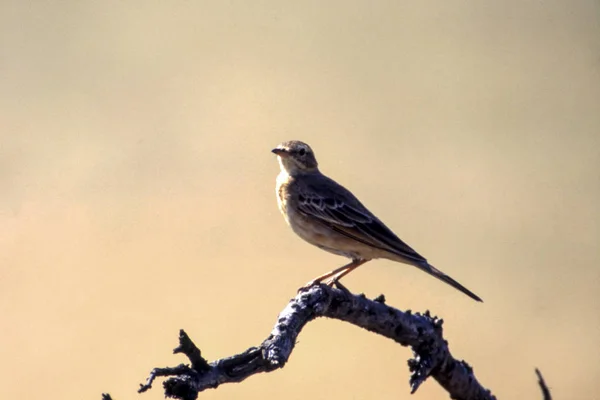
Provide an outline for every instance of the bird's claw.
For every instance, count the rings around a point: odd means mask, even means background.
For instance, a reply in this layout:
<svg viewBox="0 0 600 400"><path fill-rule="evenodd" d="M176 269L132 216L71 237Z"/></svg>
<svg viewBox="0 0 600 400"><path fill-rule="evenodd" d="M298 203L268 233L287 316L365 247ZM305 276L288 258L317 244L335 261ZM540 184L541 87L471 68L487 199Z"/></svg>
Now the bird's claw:
<svg viewBox="0 0 600 400"><path fill-rule="evenodd" d="M333 276L323 281L318 279L317 279L310 281L303 286L298 289L298 293L308 290L312 287L316 285L322 284L326 285L330 287L337 287L337 288L348 292L348 289L343 285L339 282L339 277Z"/></svg>
<svg viewBox="0 0 600 400"><path fill-rule="evenodd" d="M350 293L350 291L338 280L337 279L334 283L336 287L337 288L343 291L343 292Z"/></svg>
<svg viewBox="0 0 600 400"><path fill-rule="evenodd" d="M321 283L321 282L316 280L312 280L307 283L299 288L298 291L298 293L309 290L312 287Z"/></svg>

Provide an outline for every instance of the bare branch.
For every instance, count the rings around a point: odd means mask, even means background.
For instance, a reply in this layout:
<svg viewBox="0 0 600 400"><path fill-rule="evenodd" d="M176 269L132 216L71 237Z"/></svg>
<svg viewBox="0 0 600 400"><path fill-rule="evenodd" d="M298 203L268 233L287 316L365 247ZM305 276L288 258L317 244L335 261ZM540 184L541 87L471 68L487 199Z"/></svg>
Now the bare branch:
<svg viewBox="0 0 600 400"><path fill-rule="evenodd" d="M385 298L380 296L374 300L367 299L364 295L354 295L345 289L335 289L321 284L302 292L292 299L281 313L271 333L260 346L251 348L240 354L208 363L201 356L199 350L184 332L180 331L180 344L175 351L183 353L190 359L191 367L182 364L173 368L155 368L139 392L150 389L154 379L159 376L171 376L163 384L166 396L186 400L196 399L199 392L209 388L215 388L224 383L240 382L256 373L273 371L284 366L293 350L297 337L306 323L318 317L327 317L345 321L391 339L402 345L411 347L414 357L408 361L411 376L409 381L412 394L430 375L449 393L451 398L467 400L474 399L496 399L493 395L478 382L474 375L473 370L466 362L457 360L452 356L442 335L443 320L433 317L427 311L423 314L400 311L385 304Z"/></svg>
<svg viewBox="0 0 600 400"><path fill-rule="evenodd" d="M543 396L543 400L552 400L552 398L548 387L547 386L545 381L539 369L537 367L535 370L538 378L538 384L540 385L542 392Z"/></svg>

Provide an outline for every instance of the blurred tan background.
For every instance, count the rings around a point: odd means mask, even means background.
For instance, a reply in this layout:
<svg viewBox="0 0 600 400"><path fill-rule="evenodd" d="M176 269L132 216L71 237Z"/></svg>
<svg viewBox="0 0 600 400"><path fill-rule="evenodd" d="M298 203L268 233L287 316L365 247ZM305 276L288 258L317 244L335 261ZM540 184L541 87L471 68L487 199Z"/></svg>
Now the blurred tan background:
<svg viewBox="0 0 600 400"><path fill-rule="evenodd" d="M307 245L291 233L277 210L274 188L278 165L270 149L283 140L302 139L314 147L323 171L348 187L398 234L439 267L484 298L481 305L415 269L386 261L371 262L345 279L347 287L372 297L384 292L390 304L402 309L429 310L446 319L445 332L454 354L472 364L480 381L503 399L541 398L533 368L540 367L557 399L596 399L600 397L600 210L600 4L594 1L414 2L407 1L253 2L134 2L104 1L24 2L0 2L0 398L99 399L101 392L110 392L116 400L139 398L135 391L152 367L178 364L186 359L172 354L179 328L185 328L209 360L228 356L262 342L298 285L346 261ZM336 321L319 320L307 326L286 368L201 394L204 399L303 398L397 399L409 397L407 360L411 352L385 339ZM434 381L427 382L413 398L426 400L448 398ZM163 399L160 383L139 399Z"/></svg>

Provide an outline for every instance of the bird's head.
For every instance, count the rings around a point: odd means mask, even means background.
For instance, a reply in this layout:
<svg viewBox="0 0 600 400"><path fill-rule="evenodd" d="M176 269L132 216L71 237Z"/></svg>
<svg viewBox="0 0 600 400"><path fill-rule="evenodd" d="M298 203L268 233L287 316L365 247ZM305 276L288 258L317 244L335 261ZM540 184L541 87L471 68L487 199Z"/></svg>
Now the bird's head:
<svg viewBox="0 0 600 400"><path fill-rule="evenodd" d="M291 141L283 142L271 151L276 154L282 170L287 172L288 174L307 173L318 171L318 164L313 151L309 145L300 141L293 140Z"/></svg>

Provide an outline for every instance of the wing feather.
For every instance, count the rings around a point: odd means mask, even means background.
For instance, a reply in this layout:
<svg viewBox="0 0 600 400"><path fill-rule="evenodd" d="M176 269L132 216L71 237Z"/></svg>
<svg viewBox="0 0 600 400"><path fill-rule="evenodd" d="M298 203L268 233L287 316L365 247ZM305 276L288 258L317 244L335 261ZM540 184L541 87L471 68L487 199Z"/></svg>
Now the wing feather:
<svg viewBox="0 0 600 400"><path fill-rule="evenodd" d="M346 196L324 196L313 191L309 192L305 191L299 195L298 210L305 215L316 219L338 233L364 244L393 253L413 263L419 264L426 263L426 259L396 236L393 232L371 213L353 196L347 191L340 193ZM351 196L350 200L341 198Z"/></svg>

